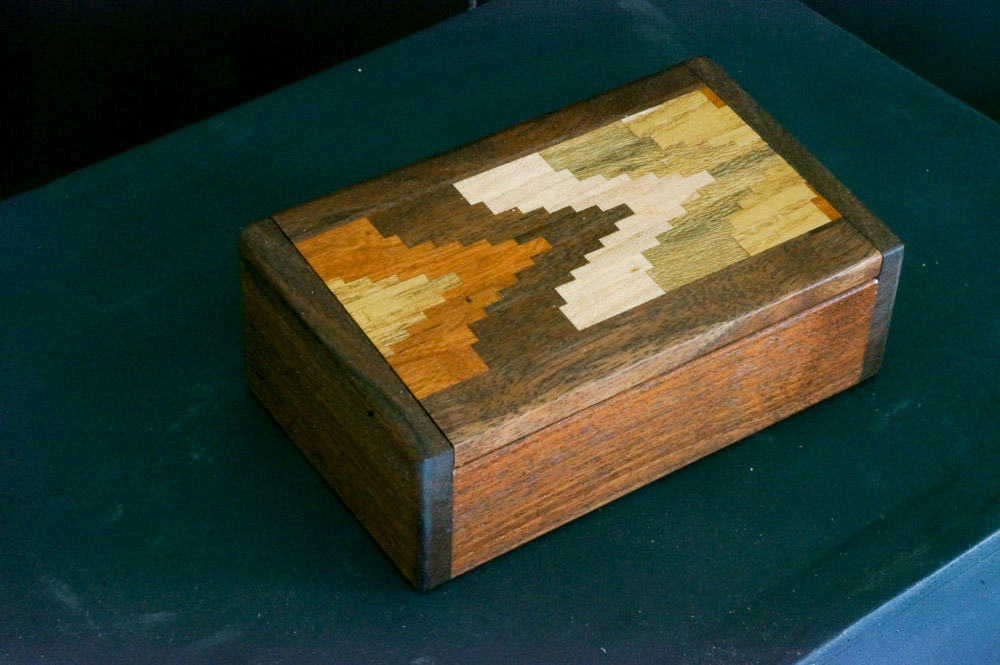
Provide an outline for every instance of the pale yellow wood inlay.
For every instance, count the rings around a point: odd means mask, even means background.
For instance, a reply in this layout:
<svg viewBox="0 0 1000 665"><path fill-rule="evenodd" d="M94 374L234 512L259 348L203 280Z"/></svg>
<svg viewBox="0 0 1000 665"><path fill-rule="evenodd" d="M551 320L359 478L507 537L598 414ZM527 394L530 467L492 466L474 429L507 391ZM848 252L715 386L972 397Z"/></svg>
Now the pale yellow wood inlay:
<svg viewBox="0 0 1000 665"><path fill-rule="evenodd" d="M762 141L729 106L717 107L699 90L668 101L637 117L626 118L623 122L639 137L648 136L664 149L681 143L691 146L705 144L711 146L718 146L732 143L743 145L754 140Z"/></svg>
<svg viewBox="0 0 1000 665"><path fill-rule="evenodd" d="M382 354L387 358L396 354L392 346L410 337L409 329L416 324L427 319L425 311L434 306L445 302L444 293L462 283L454 272L430 280L423 274L401 281L395 274L373 283L367 276L345 284L339 277L325 282Z"/></svg>
<svg viewBox="0 0 1000 665"><path fill-rule="evenodd" d="M814 194L804 183L788 183L783 188L772 190L772 196L762 197L755 190L755 195L740 201L741 210L728 219L733 228L733 236L750 255L759 253L826 223L830 220L813 202Z"/></svg>

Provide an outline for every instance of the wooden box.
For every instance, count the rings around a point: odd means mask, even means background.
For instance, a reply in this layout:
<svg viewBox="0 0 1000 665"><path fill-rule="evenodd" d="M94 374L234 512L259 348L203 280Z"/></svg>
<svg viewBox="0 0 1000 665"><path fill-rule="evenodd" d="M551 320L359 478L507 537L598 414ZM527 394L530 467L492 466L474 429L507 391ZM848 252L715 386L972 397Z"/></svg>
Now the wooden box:
<svg viewBox="0 0 1000 665"><path fill-rule="evenodd" d="M698 58L656 75L250 225L240 239L249 380L253 391L410 580L421 589L431 587L870 376L880 365L902 257L901 242L713 63Z"/></svg>

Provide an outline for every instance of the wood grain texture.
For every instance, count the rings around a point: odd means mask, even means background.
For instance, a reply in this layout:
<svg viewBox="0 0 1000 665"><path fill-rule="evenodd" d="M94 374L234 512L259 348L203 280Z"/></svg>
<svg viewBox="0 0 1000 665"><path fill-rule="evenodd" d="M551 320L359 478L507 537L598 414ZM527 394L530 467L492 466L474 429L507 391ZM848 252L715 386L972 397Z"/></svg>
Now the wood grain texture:
<svg viewBox="0 0 1000 665"><path fill-rule="evenodd" d="M882 257L844 221L837 221L730 267L708 278L688 284L605 323L577 332L556 309L558 302L548 291L525 297L472 326L480 339L475 348L492 370L423 399L422 403L454 444L458 466L644 381L878 276ZM526 281L545 268L544 254L538 256L538 265L518 275Z"/></svg>
<svg viewBox="0 0 1000 665"><path fill-rule="evenodd" d="M241 237L241 261L249 383L254 392L409 579L420 588L430 587L450 577L452 447L411 395L281 231L267 219L246 228Z"/></svg>
<svg viewBox="0 0 1000 665"><path fill-rule="evenodd" d="M586 411L553 424L489 455L455 469L452 572L454 576L636 488L856 383L862 376L867 334L878 285L872 280L842 295L619 394Z"/></svg>
<svg viewBox="0 0 1000 665"><path fill-rule="evenodd" d="M624 204L634 213L618 222L616 232L600 239L602 247L586 255L587 263L573 271L571 281L556 288L567 303L559 308L579 330L599 323L681 286L838 218L839 214L716 95L704 87L673 98L582 135L458 181L454 186L470 204L485 203L492 212L545 210L551 212L568 206L579 211L595 205L603 211Z"/></svg>
<svg viewBox="0 0 1000 665"><path fill-rule="evenodd" d="M550 248L541 237L521 244L512 239L493 245L483 239L467 246L454 241L440 247L428 242L409 248L396 236L386 238L363 217L296 244L296 245L411 391L419 399L489 370L472 348L477 339L468 325L486 316L484 308L500 299L500 291L516 282L516 273L532 265L531 256Z"/></svg>

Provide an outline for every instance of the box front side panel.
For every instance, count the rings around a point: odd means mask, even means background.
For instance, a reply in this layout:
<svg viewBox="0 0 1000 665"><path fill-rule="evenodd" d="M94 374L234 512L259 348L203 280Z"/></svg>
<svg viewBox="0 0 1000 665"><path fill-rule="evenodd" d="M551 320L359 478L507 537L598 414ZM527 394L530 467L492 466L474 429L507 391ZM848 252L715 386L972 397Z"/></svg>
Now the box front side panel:
<svg viewBox="0 0 1000 665"><path fill-rule="evenodd" d="M856 383L861 377L877 283L873 280L839 297L642 384L493 453L454 469L452 575L457 575L524 542L701 457L742 438Z"/></svg>

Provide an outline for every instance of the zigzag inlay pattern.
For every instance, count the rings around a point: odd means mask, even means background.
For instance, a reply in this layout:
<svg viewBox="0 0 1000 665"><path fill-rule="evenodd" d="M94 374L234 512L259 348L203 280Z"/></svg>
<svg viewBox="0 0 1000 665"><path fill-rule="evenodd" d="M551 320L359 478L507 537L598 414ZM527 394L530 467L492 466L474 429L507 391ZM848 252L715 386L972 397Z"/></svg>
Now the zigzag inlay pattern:
<svg viewBox="0 0 1000 665"><path fill-rule="evenodd" d="M622 203L635 213L619 222L617 231L601 239L602 248L587 255L587 264L572 271L572 281L555 287L565 302L560 311L580 330L609 319L681 286L820 226L839 215L725 103L707 87L673 99L577 137L454 183L456 188L470 204L484 203L494 214L543 208L550 212L567 206L579 211L593 205L605 210Z"/></svg>
<svg viewBox="0 0 1000 665"><path fill-rule="evenodd" d="M489 369L471 346L478 340L468 325L486 316L484 308L500 299L500 291L516 281L515 273L532 265L531 256L550 248L542 238L519 244L513 239L494 245L482 240L467 246L455 242L440 246L427 242L410 249L397 236L385 237L365 218L358 219L296 244L357 323L415 395L420 399Z"/></svg>
<svg viewBox="0 0 1000 665"><path fill-rule="evenodd" d="M775 246L840 216L715 93L706 88L684 94L593 130L417 196L397 198L364 217L345 222L296 245L413 393L421 400L490 370L477 347L494 363L512 366L513 360L496 350L509 348L506 339L543 320L552 343L644 305L669 292ZM465 388L499 392L503 373L492 372ZM545 364L537 350L523 349L532 366ZM516 274L534 265L523 284ZM481 345L473 329L488 334ZM531 257L544 252L537 266Z"/></svg>
<svg viewBox="0 0 1000 665"><path fill-rule="evenodd" d="M549 212L568 207L578 211L594 206L604 211L625 203L634 213L617 223L618 231L600 239L603 247L586 255L587 264L573 271L573 281L556 289L566 302L560 309L578 330L613 317L665 293L649 275L652 265L643 255L643 251L657 246L657 236L672 229L670 221L685 214L683 203L697 196L697 190L714 181L708 173L703 172L687 177L676 175L661 177L649 172L635 179L626 174L619 174L609 179L598 173L581 180L568 170L555 171L540 154L534 153L473 177L455 183L455 187L471 204L484 203L496 214L514 207L525 213L542 207Z"/></svg>
<svg viewBox="0 0 1000 665"><path fill-rule="evenodd" d="M707 173L698 174L692 178L675 175L662 177L649 173L634 179L629 174L619 174L609 179L598 173L579 181L568 169L555 171L539 153L533 153L475 176L456 182L455 187L471 204L483 202L496 214L515 208L525 213L542 207L550 213L568 206L578 212L594 205L604 211L622 204L628 205L635 213L671 216L683 211L679 204L692 196L697 188L713 180Z"/></svg>

